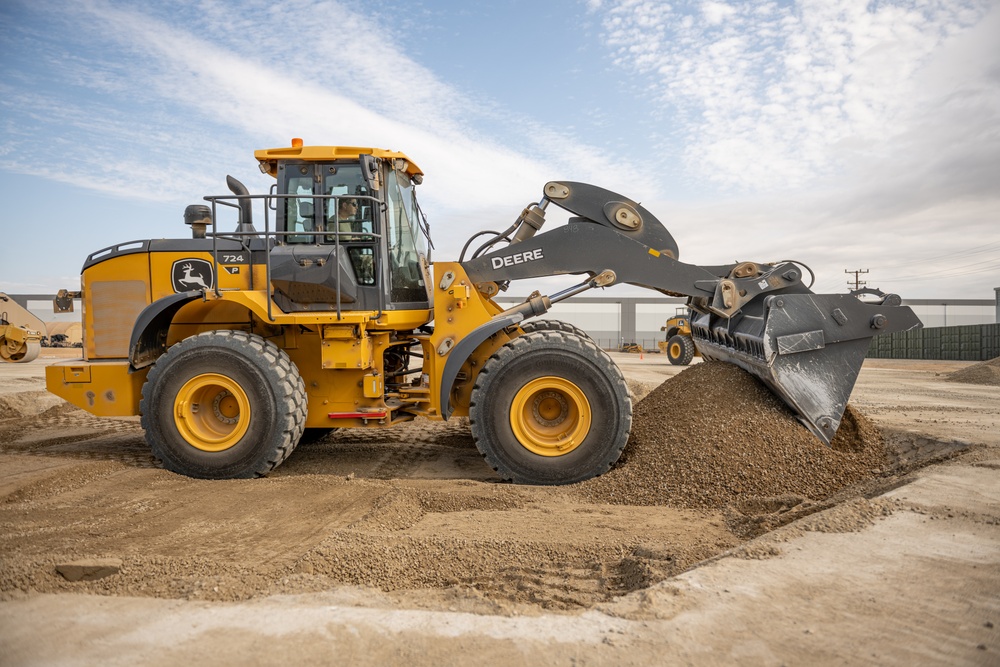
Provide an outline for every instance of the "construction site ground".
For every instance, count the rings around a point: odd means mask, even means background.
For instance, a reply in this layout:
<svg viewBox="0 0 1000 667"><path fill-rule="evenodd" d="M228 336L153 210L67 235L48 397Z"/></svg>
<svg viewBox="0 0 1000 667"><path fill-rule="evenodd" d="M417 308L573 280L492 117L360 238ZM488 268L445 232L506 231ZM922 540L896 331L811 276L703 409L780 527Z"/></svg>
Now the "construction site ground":
<svg viewBox="0 0 1000 667"><path fill-rule="evenodd" d="M164 471L150 455L137 419L95 419L44 391L44 366L78 350L45 350L32 364L0 364L0 665L354 664L609 665L718 664L763 665L1000 665L1000 385L989 381L951 382L947 376L973 366L970 362L866 360L850 406L885 437L885 463L831 469L840 459L811 455L787 470L769 463L766 443L751 430L716 435L714 470L676 470L685 438L671 434L674 458L656 463L626 449L623 466L592 482L557 489L499 484L474 447L467 421L416 422L392 429L335 432L319 442L301 445L287 462L265 480L193 480ZM663 354L615 354L637 400L635 433L655 434L655 416L639 409L643 395L671 402L662 418L679 424L686 412L700 415L702 432L747 407L698 392L696 373L669 365ZM695 387L673 395L657 389L667 379ZM823 498L808 479L823 459Z"/></svg>

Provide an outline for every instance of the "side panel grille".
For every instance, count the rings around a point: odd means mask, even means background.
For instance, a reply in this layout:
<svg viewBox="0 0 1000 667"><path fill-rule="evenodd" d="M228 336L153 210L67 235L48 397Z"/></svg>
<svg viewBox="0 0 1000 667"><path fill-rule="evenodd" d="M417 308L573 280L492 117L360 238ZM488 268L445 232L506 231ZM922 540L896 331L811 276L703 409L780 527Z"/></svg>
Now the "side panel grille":
<svg viewBox="0 0 1000 667"><path fill-rule="evenodd" d="M133 326L139 314L147 305L147 288L145 282L138 280L130 281L111 281L93 282L89 286L91 313L90 321L92 326L91 337L94 347L95 356L99 358L123 358L128 356L128 348Z"/></svg>

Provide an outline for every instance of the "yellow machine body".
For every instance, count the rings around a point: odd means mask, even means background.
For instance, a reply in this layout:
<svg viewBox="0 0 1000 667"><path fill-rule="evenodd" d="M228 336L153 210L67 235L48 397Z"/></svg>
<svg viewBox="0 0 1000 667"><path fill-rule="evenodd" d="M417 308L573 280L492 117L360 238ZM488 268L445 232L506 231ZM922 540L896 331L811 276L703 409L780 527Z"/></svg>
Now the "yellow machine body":
<svg viewBox="0 0 1000 667"><path fill-rule="evenodd" d="M282 313L272 306L269 317L266 290L250 290L250 276L220 272L219 292L206 291L202 297L183 306L171 322L166 340L167 346L205 331L232 329L254 333L276 343L292 359L304 379L309 400L306 427L387 426L397 419L396 413L405 406L408 420L414 414L441 419L442 409L438 390L445 362L453 344L503 310L473 287L458 263L434 264L435 286L447 272L459 275L449 289L435 289L434 307L430 310L367 312L321 313ZM130 337L137 317L151 303L173 293L169 278L172 263L193 257L211 261L211 253L134 253L108 260L85 270L82 277L84 325L84 358L54 363L46 369L48 390L98 416L137 416L145 370L131 371L128 362ZM433 321L436 325L432 334L417 334L424 355L423 382L389 397L383 393L383 353L397 332L410 332ZM468 415L469 396L479 367L509 337L501 333L487 340L463 365L451 396L455 416ZM332 418L328 415L345 413L372 414L371 418L361 416ZM257 284L265 284L262 267L255 267Z"/></svg>

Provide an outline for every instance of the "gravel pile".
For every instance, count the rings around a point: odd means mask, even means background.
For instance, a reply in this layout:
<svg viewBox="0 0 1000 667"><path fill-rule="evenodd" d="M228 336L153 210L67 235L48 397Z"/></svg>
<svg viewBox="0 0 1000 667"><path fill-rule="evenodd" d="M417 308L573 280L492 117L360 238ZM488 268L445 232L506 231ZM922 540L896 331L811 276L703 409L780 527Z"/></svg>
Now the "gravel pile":
<svg viewBox="0 0 1000 667"><path fill-rule="evenodd" d="M815 500L826 498L846 486L880 475L888 460L879 429L849 405L831 448L825 446L801 425L786 406L750 374L731 364L718 362L696 364L662 384L635 406L631 438L619 463L604 476L579 484L577 491L590 501L610 504L655 505L718 509L754 498L794 495Z"/></svg>
<svg viewBox="0 0 1000 667"><path fill-rule="evenodd" d="M1000 386L1000 357L990 360L981 362L957 371L951 373L945 378L947 381L981 385Z"/></svg>

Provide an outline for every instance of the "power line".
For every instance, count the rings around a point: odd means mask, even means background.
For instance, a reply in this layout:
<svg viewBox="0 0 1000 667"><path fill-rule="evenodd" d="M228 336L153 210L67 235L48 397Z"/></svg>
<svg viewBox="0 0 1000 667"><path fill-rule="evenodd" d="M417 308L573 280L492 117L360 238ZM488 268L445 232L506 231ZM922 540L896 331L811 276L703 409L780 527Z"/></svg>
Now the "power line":
<svg viewBox="0 0 1000 667"><path fill-rule="evenodd" d="M889 279L894 280L915 280L933 278L947 278L978 274L983 273L993 273L1000 269L1000 264L995 260L987 260L985 261L968 264L945 267L939 269L929 270L916 274L904 274L894 276L890 275Z"/></svg>
<svg viewBox="0 0 1000 667"><path fill-rule="evenodd" d="M967 257L973 255L984 253L989 253L1000 250L1000 241L981 246L968 248L964 248L938 255L926 256L919 261L928 262L948 258L954 259Z"/></svg>

